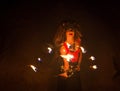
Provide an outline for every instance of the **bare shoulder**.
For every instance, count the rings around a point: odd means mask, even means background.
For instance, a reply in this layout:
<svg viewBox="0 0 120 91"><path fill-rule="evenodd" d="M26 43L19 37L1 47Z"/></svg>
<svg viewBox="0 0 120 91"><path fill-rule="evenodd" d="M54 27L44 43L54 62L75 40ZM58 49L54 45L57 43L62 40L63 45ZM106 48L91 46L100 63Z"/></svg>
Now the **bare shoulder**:
<svg viewBox="0 0 120 91"><path fill-rule="evenodd" d="M61 45L60 49L60 53L61 55L65 55L66 53L66 49L64 45Z"/></svg>

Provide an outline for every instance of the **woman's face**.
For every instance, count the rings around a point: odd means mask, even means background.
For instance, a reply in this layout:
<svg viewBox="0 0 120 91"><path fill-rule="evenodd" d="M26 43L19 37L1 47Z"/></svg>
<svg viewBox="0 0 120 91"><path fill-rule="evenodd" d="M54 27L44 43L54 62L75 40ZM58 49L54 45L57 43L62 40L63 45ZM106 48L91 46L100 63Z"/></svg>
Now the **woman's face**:
<svg viewBox="0 0 120 91"><path fill-rule="evenodd" d="M75 35L74 30L72 30L71 28L67 30L66 33L66 37L74 37L74 33Z"/></svg>

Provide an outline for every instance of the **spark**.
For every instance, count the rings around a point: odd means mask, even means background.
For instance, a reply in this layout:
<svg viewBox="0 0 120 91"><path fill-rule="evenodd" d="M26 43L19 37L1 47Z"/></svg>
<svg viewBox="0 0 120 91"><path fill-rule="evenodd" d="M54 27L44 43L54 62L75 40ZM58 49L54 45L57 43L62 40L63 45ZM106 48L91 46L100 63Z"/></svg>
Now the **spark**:
<svg viewBox="0 0 120 91"><path fill-rule="evenodd" d="M29 65L33 70L33 71L37 72L37 68L33 65Z"/></svg>
<svg viewBox="0 0 120 91"><path fill-rule="evenodd" d="M86 53L87 52L81 45L80 49L81 47L82 53Z"/></svg>
<svg viewBox="0 0 120 91"><path fill-rule="evenodd" d="M97 65L93 65L89 67L93 69L96 70L98 68Z"/></svg>
<svg viewBox="0 0 120 91"><path fill-rule="evenodd" d="M96 57L92 56L88 59L93 60L95 60L95 58Z"/></svg>
<svg viewBox="0 0 120 91"><path fill-rule="evenodd" d="M74 56L70 54L66 54L68 55L60 55L61 57L67 59L67 60L69 63L71 59L75 57Z"/></svg>
<svg viewBox="0 0 120 91"><path fill-rule="evenodd" d="M38 58L38 61L41 61L41 58Z"/></svg>
<svg viewBox="0 0 120 91"><path fill-rule="evenodd" d="M48 48L48 53L51 53L52 52L52 48L48 47L47 50Z"/></svg>

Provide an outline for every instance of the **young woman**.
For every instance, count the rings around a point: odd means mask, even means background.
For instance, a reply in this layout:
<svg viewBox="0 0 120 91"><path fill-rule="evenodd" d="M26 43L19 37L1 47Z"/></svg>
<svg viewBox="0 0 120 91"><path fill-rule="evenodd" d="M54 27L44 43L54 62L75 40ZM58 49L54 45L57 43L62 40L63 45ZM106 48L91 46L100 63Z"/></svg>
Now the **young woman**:
<svg viewBox="0 0 120 91"><path fill-rule="evenodd" d="M75 89L78 91L78 90L80 87L80 73L79 75L80 70L80 66L82 58L82 52L80 48L81 46L81 38L82 36L80 32L80 28L79 24L73 21L66 21L62 22L59 26L56 34L55 35L54 41L55 49L55 60L57 64L56 67L57 71L58 83L58 91L68 91L69 88L69 90L70 91L70 90L74 90L75 91ZM76 86L79 88L75 88ZM75 82L77 83L72 83ZM73 80L71 79L75 79ZM73 88L71 88L72 86ZM76 79L76 82L75 80Z"/></svg>

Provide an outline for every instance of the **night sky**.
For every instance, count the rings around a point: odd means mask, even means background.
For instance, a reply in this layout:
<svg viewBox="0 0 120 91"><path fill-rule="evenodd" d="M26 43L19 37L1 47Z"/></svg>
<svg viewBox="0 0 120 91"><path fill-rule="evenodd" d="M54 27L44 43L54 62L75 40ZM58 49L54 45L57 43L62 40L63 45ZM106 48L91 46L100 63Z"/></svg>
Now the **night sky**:
<svg viewBox="0 0 120 91"><path fill-rule="evenodd" d="M51 86L51 81L55 81L51 77L52 72L49 66L52 59L52 55L48 54L46 49L48 44L52 44L53 37L56 32L58 24L63 20L69 19L78 21L81 26L81 32L83 36L82 39L82 46L86 47L87 53L83 55L83 61L81 67L81 80L84 91L88 91L89 89L97 91L104 91L108 90L112 91L117 89L116 79L118 82L118 78L112 79L115 74L116 70L113 61L115 61L120 68L120 51L119 53L120 47L120 26L119 28L120 20L120 3L117 1L102 1L100 0L92 2L91 1L87 2L83 1L79 2L71 1L65 1L51 2L43 1L45 2L39 1L24 1L20 0L14 1L16 0L7 1L7 0L0 3L1 7L0 20L1 27L0 28L1 33L0 34L0 87L1 91L7 91L11 88L11 91L51 91L47 89ZM95 64L98 64L98 69L93 71L89 69L90 62L88 60L90 56L96 56ZM28 65L31 64L37 65L40 71L34 72ZM38 62L36 58L40 57L43 59L43 63Z"/></svg>

